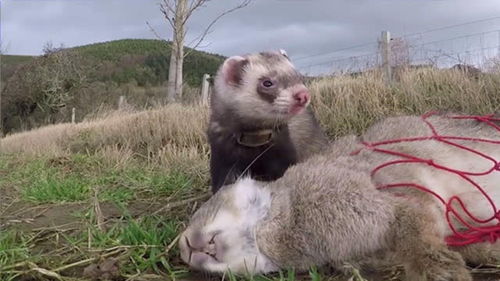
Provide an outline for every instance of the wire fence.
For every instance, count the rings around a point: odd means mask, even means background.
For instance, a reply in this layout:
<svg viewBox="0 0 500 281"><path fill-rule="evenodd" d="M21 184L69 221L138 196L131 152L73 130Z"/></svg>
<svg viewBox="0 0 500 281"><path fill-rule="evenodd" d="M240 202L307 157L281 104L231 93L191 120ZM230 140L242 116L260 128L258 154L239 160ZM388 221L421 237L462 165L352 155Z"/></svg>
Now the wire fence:
<svg viewBox="0 0 500 281"><path fill-rule="evenodd" d="M500 16L461 24L440 27L416 33L393 36L389 43L389 63L391 67L416 65L423 65L441 68L448 68L458 64L468 65L483 69L487 67L488 63L492 60L500 58ZM381 40L337 49L327 52L292 59L300 70L307 75L328 75L361 72L381 66L383 62ZM464 33L459 31L468 29L479 23L489 23L490 29L486 31Z"/></svg>

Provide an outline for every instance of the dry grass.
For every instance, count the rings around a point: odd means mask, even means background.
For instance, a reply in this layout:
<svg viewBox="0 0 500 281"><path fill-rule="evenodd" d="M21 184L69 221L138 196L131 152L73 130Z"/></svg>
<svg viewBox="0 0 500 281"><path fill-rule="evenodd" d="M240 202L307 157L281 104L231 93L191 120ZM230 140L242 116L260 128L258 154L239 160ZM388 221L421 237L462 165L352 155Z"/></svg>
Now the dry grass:
<svg viewBox="0 0 500 281"><path fill-rule="evenodd" d="M356 77L344 76L320 79L312 82L310 88L313 93L313 104L319 120L330 136L336 137L351 133L360 133L376 120L389 115L410 114L422 114L429 111L449 111L473 114L485 114L500 111L500 74L485 74L475 77L459 71L430 69L405 70L398 73L398 79L390 87L386 84L380 73L369 73Z"/></svg>
<svg viewBox="0 0 500 281"><path fill-rule="evenodd" d="M121 111L111 112L99 119L93 119L75 124L65 123L48 126L37 129L8 136L0 141L0 152L9 154L23 152L28 154L58 156L73 152L95 152L99 151L117 161L123 161L124 157L138 156L151 161L160 161L164 164L178 164L179 160L193 162L206 160L207 150L207 144L205 138L205 128L208 108L200 106L183 106L175 104L152 110L139 112Z"/></svg>
<svg viewBox="0 0 500 281"><path fill-rule="evenodd" d="M477 77L458 71L430 69L405 70L398 73L398 80L388 87L380 73L372 72L355 77L345 76L323 78L311 82L309 86L313 94L313 106L319 120L329 135L335 138L350 133L359 133L376 120L388 115L409 114L420 114L430 111L450 111L474 114L486 114L500 111L500 74L483 74ZM12 153L16 152L39 153L63 153L69 151L94 151L100 149L108 149L112 146L122 149L128 149L147 158L159 152L166 157L170 153L188 156L196 152L206 153L205 129L208 113L208 108L196 104L187 106L171 105L141 112L121 111L111 111L77 124L62 123L8 136L0 141L1 152Z"/></svg>

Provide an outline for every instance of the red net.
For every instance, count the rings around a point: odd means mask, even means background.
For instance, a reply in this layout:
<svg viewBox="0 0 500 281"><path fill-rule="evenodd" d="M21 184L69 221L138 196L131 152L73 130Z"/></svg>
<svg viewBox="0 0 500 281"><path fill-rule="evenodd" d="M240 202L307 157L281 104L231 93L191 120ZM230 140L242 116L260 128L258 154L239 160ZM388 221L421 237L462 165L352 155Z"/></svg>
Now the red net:
<svg viewBox="0 0 500 281"><path fill-rule="evenodd" d="M448 199L447 201L431 189L421 185L409 182L396 183L378 186L379 189L402 187L413 187L431 194L437 198L444 206L446 219L453 234L446 238L446 244L453 246L461 246L484 241L495 242L500 236L500 213L492 199L478 183L471 178L474 176L484 176L496 172L500 172L500 161L479 151L473 149L465 145L457 143L457 141L466 142L480 142L500 145L500 140L494 140L470 137L464 137L448 136L439 134L433 125L427 119L435 113L428 113L421 117L431 130L432 134L428 136L397 139L371 143L362 142L365 148L377 152L396 156L400 159L381 164L372 171L371 176L375 175L380 170L389 166L406 163L419 163L431 166L437 169L454 174L463 179L469 183L480 192L491 206L492 211L492 215L485 219L481 219L475 216L470 211L466 206L461 198L455 195ZM433 140L471 152L491 162L491 166L485 170L480 172L461 171L435 163L432 159L424 159L400 152L382 148L385 145L406 142L424 141L426 140ZM449 117L455 119L467 119L476 120L484 123L500 133L500 126L494 123L500 121L500 118L496 118L492 115L484 116L455 116ZM456 226L452 222L452 216L463 226L459 227L466 230L458 231ZM466 220L453 206L460 206L462 212L470 219ZM474 226L466 221L475 221ZM491 222L495 222L494 226Z"/></svg>

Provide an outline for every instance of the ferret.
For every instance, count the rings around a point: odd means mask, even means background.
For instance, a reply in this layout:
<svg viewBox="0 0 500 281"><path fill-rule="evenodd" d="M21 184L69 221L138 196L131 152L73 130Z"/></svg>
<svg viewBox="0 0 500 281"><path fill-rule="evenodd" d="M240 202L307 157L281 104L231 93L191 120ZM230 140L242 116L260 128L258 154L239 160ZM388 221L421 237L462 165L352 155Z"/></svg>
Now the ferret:
<svg viewBox="0 0 500 281"><path fill-rule="evenodd" d="M406 280L447 281L472 281L471 276L465 265L465 261L473 264L500 263L500 243L483 242L463 247L448 247L444 239L453 233L446 220L444 207L437 197L409 185L384 189L379 187L395 183L412 183L427 187L446 201L457 194L473 215L482 220L495 215L495 210L482 194L466 180L455 174L432 167L426 163L403 163L385 166L372 175L375 168L391 161L400 161L403 157L375 151L366 145L389 140L427 136L426 140L389 143L380 148L413 155L453 169L478 173L492 169L493 163L480 155L436 140L431 129L420 116L391 117L374 125L361 136L347 136L332 144L322 153L290 167L281 178L271 182L262 182L246 177L224 187L196 211L179 240L181 258L193 268L211 272L221 273L229 270L233 273L265 273L291 268L300 271L307 270L312 266L330 265L336 267L345 262L363 265L363 260L383 254L388 264L399 263L404 265ZM500 144L461 140L460 136L500 141L500 131L485 123L474 120L449 118L449 116L433 116L426 119L440 135L459 137L451 141L478 151L490 157L498 164L500 160ZM495 205L500 207L500 165L486 175L472 177L491 197ZM453 206L464 217L466 222L475 225L456 201ZM465 230L452 215L453 225L460 231ZM495 218L488 225L494 226L498 223Z"/></svg>
<svg viewBox="0 0 500 281"><path fill-rule="evenodd" d="M207 133L211 151L210 166L212 189L214 193L224 185L234 183L240 176L249 175L256 180L271 181L281 177L289 166L306 159L326 146L329 141L320 127L312 111L308 106L311 100L310 93L304 84L302 76L294 67L284 50L277 52L265 52L228 58L219 69L214 82L214 91L211 97L210 119Z"/></svg>

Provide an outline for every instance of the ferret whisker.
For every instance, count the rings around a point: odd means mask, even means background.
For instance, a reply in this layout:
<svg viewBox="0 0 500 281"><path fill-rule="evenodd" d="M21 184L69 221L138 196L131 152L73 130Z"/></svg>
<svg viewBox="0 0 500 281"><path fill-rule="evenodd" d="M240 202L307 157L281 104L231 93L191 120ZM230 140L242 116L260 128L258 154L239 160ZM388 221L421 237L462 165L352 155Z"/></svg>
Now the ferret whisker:
<svg viewBox="0 0 500 281"><path fill-rule="evenodd" d="M271 148L275 145L273 144L272 144L267 147L267 148L254 158L254 160L248 165L247 166L243 171L238 177L237 180L241 179L246 173L251 166L263 155Z"/></svg>
<svg viewBox="0 0 500 281"><path fill-rule="evenodd" d="M232 174L232 172L234 169L236 165L236 163L234 163L231 167L226 174L224 178L223 183L226 183L227 179L230 174Z"/></svg>

